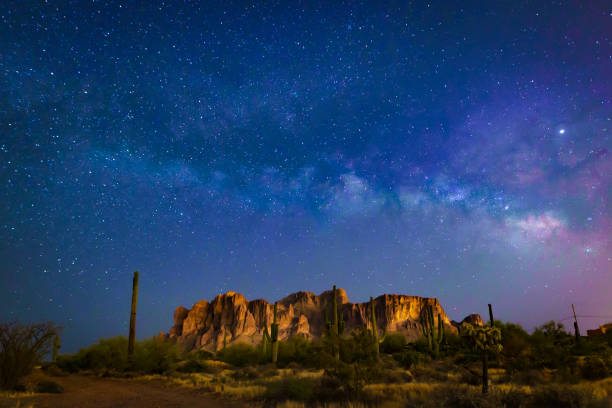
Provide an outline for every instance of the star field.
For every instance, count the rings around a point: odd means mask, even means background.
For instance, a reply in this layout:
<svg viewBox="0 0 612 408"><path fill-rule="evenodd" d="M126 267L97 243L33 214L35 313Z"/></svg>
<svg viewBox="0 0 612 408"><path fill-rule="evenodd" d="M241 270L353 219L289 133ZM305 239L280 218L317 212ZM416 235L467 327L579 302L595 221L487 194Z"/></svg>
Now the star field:
<svg viewBox="0 0 612 408"><path fill-rule="evenodd" d="M497 318L519 322L529 329L548 320L566 318L573 302L579 314L602 317L584 321L587 327L612 319L612 159L612 6L606 1L471 2L320 2L60 1L3 1L0 17L0 320L52 320L66 327L63 351L73 351L98 339L127 332L132 271L141 271L137 334L142 338L170 328L173 309L233 289L248 297L275 300L297 290L322 291L335 284L346 289L351 300L362 301L386 292L438 297L452 319L476 312L485 315L487 303L493 303Z"/></svg>

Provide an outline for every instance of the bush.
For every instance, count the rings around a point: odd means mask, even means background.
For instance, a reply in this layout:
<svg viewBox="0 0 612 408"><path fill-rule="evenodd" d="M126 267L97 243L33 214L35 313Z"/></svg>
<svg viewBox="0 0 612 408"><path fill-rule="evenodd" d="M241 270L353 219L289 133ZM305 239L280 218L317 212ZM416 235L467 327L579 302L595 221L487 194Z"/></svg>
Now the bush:
<svg viewBox="0 0 612 408"><path fill-rule="evenodd" d="M299 378L291 376L286 376L279 380L267 383L266 399L270 400L279 401L293 400L298 401L308 401L313 399L314 397L318 382L311 378Z"/></svg>
<svg viewBox="0 0 612 408"><path fill-rule="evenodd" d="M603 399L599 399L592 388L585 386L551 385L537 388L533 391L531 399L531 406L541 408L591 408L608 407L607 402Z"/></svg>
<svg viewBox="0 0 612 408"><path fill-rule="evenodd" d="M79 350L76 354L59 356L56 363L59 368L67 372L77 372L81 370L90 370L101 373L108 374L124 372L130 369L144 373L157 374L167 371L182 357L182 351L176 344L168 340L156 337L140 342L136 342L134 354L130 363L127 352L128 342L127 338L122 336L99 340L98 344Z"/></svg>
<svg viewBox="0 0 612 408"><path fill-rule="evenodd" d="M260 373L258 369L253 367L245 367L240 369L233 372L231 376L232 376L232 378L239 381L244 380L251 380L256 379L260 377Z"/></svg>
<svg viewBox="0 0 612 408"><path fill-rule="evenodd" d="M217 352L216 357L219 360L237 367L242 367L250 365L259 365L263 360L263 356L257 349L250 345L243 343L235 343Z"/></svg>
<svg viewBox="0 0 612 408"><path fill-rule="evenodd" d="M279 344L278 365L281 367L285 367L290 363L296 363L301 365L310 367L317 366L318 362L317 352L312 342L301 336L294 336L286 341L280 341Z"/></svg>
<svg viewBox="0 0 612 408"><path fill-rule="evenodd" d="M399 353L393 354L393 358L401 365L408 370L425 359L425 355L417 351L413 350L406 350Z"/></svg>
<svg viewBox="0 0 612 408"><path fill-rule="evenodd" d="M383 341L380 346L380 351L384 353L391 354L397 353L403 350L407 343L406 337L400 333L392 333L386 335Z"/></svg>
<svg viewBox="0 0 612 408"><path fill-rule="evenodd" d="M609 375L607 367L603 359L597 356L590 356L585 359L583 366L581 368L582 377L589 380L597 380L605 378Z"/></svg>
<svg viewBox="0 0 612 408"><path fill-rule="evenodd" d="M160 374L169 370L175 363L179 361L182 356L182 351L175 343L168 340L157 337L152 338L141 342L136 343L135 351L132 359L133 363L131 368L135 371L152 374Z"/></svg>
<svg viewBox="0 0 612 408"><path fill-rule="evenodd" d="M18 385L22 378L31 373L35 365L40 363L45 355L49 353L56 334L59 329L51 323L30 324L26 325L15 323L0 323L0 388L9 389L13 389Z"/></svg>
<svg viewBox="0 0 612 408"><path fill-rule="evenodd" d="M100 339L98 343L80 350L76 354L70 355L63 355L59 356L56 363L59 368L67 372L77 372L81 370L106 371L115 371L119 372L127 370L128 366L128 356L127 352L128 344L128 340L124 335L107 339Z"/></svg>

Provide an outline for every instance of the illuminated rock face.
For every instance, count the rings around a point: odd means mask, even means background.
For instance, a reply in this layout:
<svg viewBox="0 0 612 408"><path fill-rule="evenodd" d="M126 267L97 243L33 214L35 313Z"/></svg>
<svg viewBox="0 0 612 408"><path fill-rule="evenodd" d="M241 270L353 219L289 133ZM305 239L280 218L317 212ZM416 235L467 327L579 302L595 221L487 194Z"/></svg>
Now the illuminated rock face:
<svg viewBox="0 0 612 408"><path fill-rule="evenodd" d="M273 319L273 304L261 299L249 301L241 294L233 292L217 295L212 301L203 300L197 303L189 310L181 306L177 308L174 314L174 325L166 336L183 344L189 349L198 349L217 350L223 347L224 341L228 344L242 342L255 345L261 341L265 324L270 325ZM332 291L326 291L319 295L309 292L297 292L278 301L279 339L286 339L298 334L312 340L319 337L324 333L326 312L331 321ZM379 332L399 332L405 334L409 340L415 340L421 337L421 316L424 312L425 307L431 305L436 317L440 314L448 332L457 333L457 329L451 324L438 299L413 296L384 294L375 299L375 312ZM338 289L338 304L347 327L346 334L356 327L370 327L370 303L350 303L344 289Z"/></svg>

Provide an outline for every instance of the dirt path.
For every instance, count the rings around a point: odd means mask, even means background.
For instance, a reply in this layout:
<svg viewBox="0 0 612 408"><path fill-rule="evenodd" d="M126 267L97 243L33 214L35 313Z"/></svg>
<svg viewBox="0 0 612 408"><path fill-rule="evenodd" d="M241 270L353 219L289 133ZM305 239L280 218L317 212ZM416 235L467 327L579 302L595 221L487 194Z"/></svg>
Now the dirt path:
<svg viewBox="0 0 612 408"><path fill-rule="evenodd" d="M134 380L102 378L71 375L66 377L54 377L53 380L64 387L65 392L61 394L42 394L19 398L4 399L0 398L0 408L61 408L75 407L80 408L118 408L123 407L146 408L169 407L173 408L192 407L229 408L243 407L243 403L232 403L218 399L206 392L167 385L160 381L141 382Z"/></svg>

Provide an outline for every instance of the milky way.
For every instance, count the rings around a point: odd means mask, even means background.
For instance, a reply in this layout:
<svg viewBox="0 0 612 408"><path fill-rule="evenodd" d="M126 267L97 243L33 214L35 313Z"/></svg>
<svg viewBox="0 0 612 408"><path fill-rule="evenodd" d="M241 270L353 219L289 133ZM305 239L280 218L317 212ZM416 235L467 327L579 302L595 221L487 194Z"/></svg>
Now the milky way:
<svg viewBox="0 0 612 408"><path fill-rule="evenodd" d="M139 338L170 327L173 309L233 289L250 298L278 299L297 290L320 292L335 284L346 289L352 302L389 292L438 297L452 319L474 312L486 313L486 303L493 303L496 317L521 323L529 329L550 319L566 319L573 303L587 328L612 318L612 159L612 7L608 1L568 2L448 2L444 4L400 2L204 2L3 1L0 14L0 320L52 320L65 327L64 351L72 351L97 339L127 332L132 270L140 270Z"/></svg>

